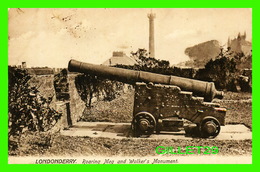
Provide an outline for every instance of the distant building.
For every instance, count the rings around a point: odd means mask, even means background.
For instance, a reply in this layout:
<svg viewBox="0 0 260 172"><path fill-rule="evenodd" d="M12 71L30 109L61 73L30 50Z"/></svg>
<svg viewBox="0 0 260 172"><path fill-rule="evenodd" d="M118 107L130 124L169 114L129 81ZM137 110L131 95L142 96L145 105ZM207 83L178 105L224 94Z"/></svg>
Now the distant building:
<svg viewBox="0 0 260 172"><path fill-rule="evenodd" d="M46 67L36 67L34 68L28 68L26 69L30 75L49 75L54 74L54 72L52 68Z"/></svg>
<svg viewBox="0 0 260 172"><path fill-rule="evenodd" d="M30 75L52 75L56 73L58 73L64 68L50 68L46 66L47 67L27 67L26 62L22 62L21 65L14 65L10 67L12 67L20 69L25 69L28 73Z"/></svg>
<svg viewBox="0 0 260 172"><path fill-rule="evenodd" d="M28 67L26 66L26 62L22 62L22 68L26 69L24 68Z"/></svg>
<svg viewBox="0 0 260 172"><path fill-rule="evenodd" d="M246 55L250 55L251 53L252 47L252 43L248 41L246 41L246 31L242 36L239 32L237 38L233 39L230 39L229 37L228 41L227 46L230 47L231 51L233 51L239 53L244 53Z"/></svg>
<svg viewBox="0 0 260 172"><path fill-rule="evenodd" d="M124 65L133 65L138 63L133 59L134 58L129 57L122 51L114 51L111 58L110 58L103 63L103 65L110 66L114 66L119 64Z"/></svg>

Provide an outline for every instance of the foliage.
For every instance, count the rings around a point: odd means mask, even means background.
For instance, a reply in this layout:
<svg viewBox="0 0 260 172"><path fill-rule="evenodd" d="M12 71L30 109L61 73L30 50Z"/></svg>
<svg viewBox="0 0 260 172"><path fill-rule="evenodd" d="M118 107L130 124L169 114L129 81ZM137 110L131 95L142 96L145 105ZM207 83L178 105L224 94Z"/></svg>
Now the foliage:
<svg viewBox="0 0 260 172"><path fill-rule="evenodd" d="M210 81L213 81L216 85L217 88L226 89L224 88L231 89L233 83L236 78L237 69L236 68L236 64L234 60L235 59L230 59L224 56L212 61L214 60L210 60L205 66L205 70Z"/></svg>
<svg viewBox="0 0 260 172"><path fill-rule="evenodd" d="M184 77L188 78L192 78L195 74L194 75L195 71L193 70L188 71L185 69L170 66L170 62L166 60L161 60L149 57L148 56L147 50L143 49L139 49L135 52L133 52L131 53L132 57L138 62L134 66L120 65L119 64L114 67L116 67L129 69L136 70L144 71L161 74L168 75L172 75Z"/></svg>
<svg viewBox="0 0 260 172"><path fill-rule="evenodd" d="M247 82L241 81L241 72L245 66L250 68L251 65L252 55L245 56L243 53L238 53L231 51L229 47L227 50L221 49L220 53L214 60L212 59L206 63L205 68L197 70L192 68L187 68L171 67L168 61L160 60L153 58L148 57L148 52L144 49L140 49L136 52L132 52L132 57L139 63L133 66L117 65L116 67L138 70L146 71L156 73L168 75L173 75L188 78L192 78L212 82L214 82L217 89L222 89L234 91L238 91L240 86L242 91L249 90L248 88L250 84L250 78ZM245 87L246 89L242 89Z"/></svg>
<svg viewBox="0 0 260 172"><path fill-rule="evenodd" d="M215 60L211 60L206 64L204 69L200 69L198 70L190 68L182 68L174 67L170 66L169 61L163 60L159 60L154 58L148 57L148 52L144 49L139 49L135 52L130 53L137 62L138 63L132 66L118 64L113 67L116 67L134 70L138 70L150 72L167 75L173 75L188 78L192 78L212 82L214 82L217 89L224 89L233 91L237 91L237 87L240 82L239 78L240 72L238 68L239 64L241 66L242 61L248 61L249 57L245 57L244 54L231 52L230 49L225 51L222 49L220 53ZM95 96L98 100L98 98L103 97L104 100L113 100L119 93L122 88L123 83L117 81L113 81L99 77L91 75L80 75L76 77L75 81L77 89L82 99L86 104L87 107L91 107L92 100Z"/></svg>
<svg viewBox="0 0 260 172"><path fill-rule="evenodd" d="M153 68L168 68L170 64L169 61L156 59L152 57L148 57L148 53L146 49L139 49L135 52L131 52L132 58L134 58L137 62L139 64L135 65L135 67L140 69L141 70L145 70Z"/></svg>
<svg viewBox="0 0 260 172"><path fill-rule="evenodd" d="M22 135L24 131L47 131L51 129L57 122L61 118L61 114L57 112L52 108L50 106L51 100L52 102L52 97L45 98L39 94L38 89L34 87L30 87L28 82L31 78L25 70L11 67L9 67L9 81L8 85L9 89L9 98L8 96L9 102L8 106L9 112L9 125L8 123L9 132L8 134L9 138L18 136L18 139Z"/></svg>
<svg viewBox="0 0 260 172"><path fill-rule="evenodd" d="M221 89L223 89L233 91L237 91L237 86L239 86L240 78L241 71L239 70L238 65L241 65L241 60L246 58L244 54L243 53L239 53L231 52L229 48L228 49L224 51L222 48L222 50L215 60L211 59L205 66L205 68L201 70L197 73L195 78L198 79L202 80L211 81L215 83L216 88Z"/></svg>
<svg viewBox="0 0 260 172"><path fill-rule="evenodd" d="M54 86L56 95L56 99L60 101L64 101L69 100L70 96L69 93L69 89L68 76L67 78L68 74L68 73L66 69L62 69L60 73L54 75Z"/></svg>
<svg viewBox="0 0 260 172"><path fill-rule="evenodd" d="M92 75L88 74L83 74L85 75L80 75L76 76L75 80L75 84L78 92L82 100L86 103L86 107L91 107L91 104L94 97L98 99L102 98L106 101L110 101L116 98L116 96L120 94L120 90L122 90L124 85L123 83L106 79Z"/></svg>

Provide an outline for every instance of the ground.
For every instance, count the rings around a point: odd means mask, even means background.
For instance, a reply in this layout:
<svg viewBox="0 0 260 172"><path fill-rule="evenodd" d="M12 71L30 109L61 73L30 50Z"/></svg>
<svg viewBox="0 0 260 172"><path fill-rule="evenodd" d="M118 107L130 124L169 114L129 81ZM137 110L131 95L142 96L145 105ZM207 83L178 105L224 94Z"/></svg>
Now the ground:
<svg viewBox="0 0 260 172"><path fill-rule="evenodd" d="M117 139L101 138L75 137L64 136L59 134L59 132L35 133L27 132L22 136L21 141L17 150L9 150L9 155L20 156L50 156L54 155L59 156L65 155L70 156L88 156L86 155L117 156L156 156L155 148L158 146L171 146L175 147L196 146L216 146L220 149L218 155L252 155L252 140L228 140L224 141L220 140L201 139L195 138L191 140L161 140L126 138L121 140ZM129 92L124 94L111 102L100 102L96 104L93 104L92 110L86 109L82 120L93 121L127 122L131 122L133 102L133 92ZM214 100L214 102L220 103L222 106L227 107L226 123L231 124L237 123L247 125L251 130L252 126L252 98L251 93L239 93L227 92L225 98L222 100Z"/></svg>

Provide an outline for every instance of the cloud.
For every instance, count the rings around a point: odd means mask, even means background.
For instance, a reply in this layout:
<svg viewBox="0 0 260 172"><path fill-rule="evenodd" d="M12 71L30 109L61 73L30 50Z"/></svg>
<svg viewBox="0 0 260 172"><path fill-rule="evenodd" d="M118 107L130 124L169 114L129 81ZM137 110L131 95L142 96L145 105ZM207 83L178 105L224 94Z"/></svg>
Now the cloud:
<svg viewBox="0 0 260 172"><path fill-rule="evenodd" d="M59 30L57 34L60 35L65 35L67 33L67 29L66 29L63 28Z"/></svg>
<svg viewBox="0 0 260 172"><path fill-rule="evenodd" d="M9 29L9 64L16 64L25 61L33 66L45 66L45 65L66 67L68 59L73 58L87 62L96 64L104 62L107 58L111 57L113 51L118 51L122 50L126 52L135 51L139 48L144 48L148 49L149 33L147 13L151 10L139 9L59 9L46 9L23 9L24 13L19 13L14 9L9 11L9 19L8 23ZM236 35L238 31L242 32L247 31L248 39L251 40L251 11L240 9L176 9L155 9L157 17L155 21L155 51L156 57L170 61L173 64L188 59L184 53L185 48L210 40L215 39L225 42L230 35ZM244 15L240 15L242 11Z"/></svg>
<svg viewBox="0 0 260 172"><path fill-rule="evenodd" d="M129 46L125 44L120 44L122 45L118 45L118 48L123 49L128 49L129 47Z"/></svg>
<svg viewBox="0 0 260 172"><path fill-rule="evenodd" d="M15 41L24 40L28 39L26 40L30 39L35 36L35 32L31 31L27 31L29 32L24 33L17 37L10 37L10 41Z"/></svg>
<svg viewBox="0 0 260 172"><path fill-rule="evenodd" d="M165 36L165 39L171 40L172 39L177 40L175 39L179 39L188 38L197 37L201 35L205 34L205 31L192 29L184 30L186 29L177 29L170 33Z"/></svg>

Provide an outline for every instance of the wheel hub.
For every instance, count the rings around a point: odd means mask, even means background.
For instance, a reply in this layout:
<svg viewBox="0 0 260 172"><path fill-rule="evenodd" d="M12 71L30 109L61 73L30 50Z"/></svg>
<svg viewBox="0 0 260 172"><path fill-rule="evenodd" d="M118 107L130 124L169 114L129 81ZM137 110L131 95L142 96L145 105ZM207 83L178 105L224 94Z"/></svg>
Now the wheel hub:
<svg viewBox="0 0 260 172"><path fill-rule="evenodd" d="M217 128L216 124L214 122L210 121L209 121L205 123L204 127L205 131L209 134L212 134L216 132Z"/></svg>
<svg viewBox="0 0 260 172"><path fill-rule="evenodd" d="M156 123L155 119L152 114L151 114L147 112L139 112L139 113L135 115L133 121L133 125L134 135L138 137L144 135L148 136L152 134L156 127Z"/></svg>
<svg viewBox="0 0 260 172"><path fill-rule="evenodd" d="M209 138L214 138L219 134L220 130L220 124L218 120L216 118L212 117L206 117L201 121L200 128L200 132L202 137Z"/></svg>
<svg viewBox="0 0 260 172"><path fill-rule="evenodd" d="M143 119L141 120L139 126L140 124L140 129L143 131L147 130L149 127L149 121L145 119Z"/></svg>

